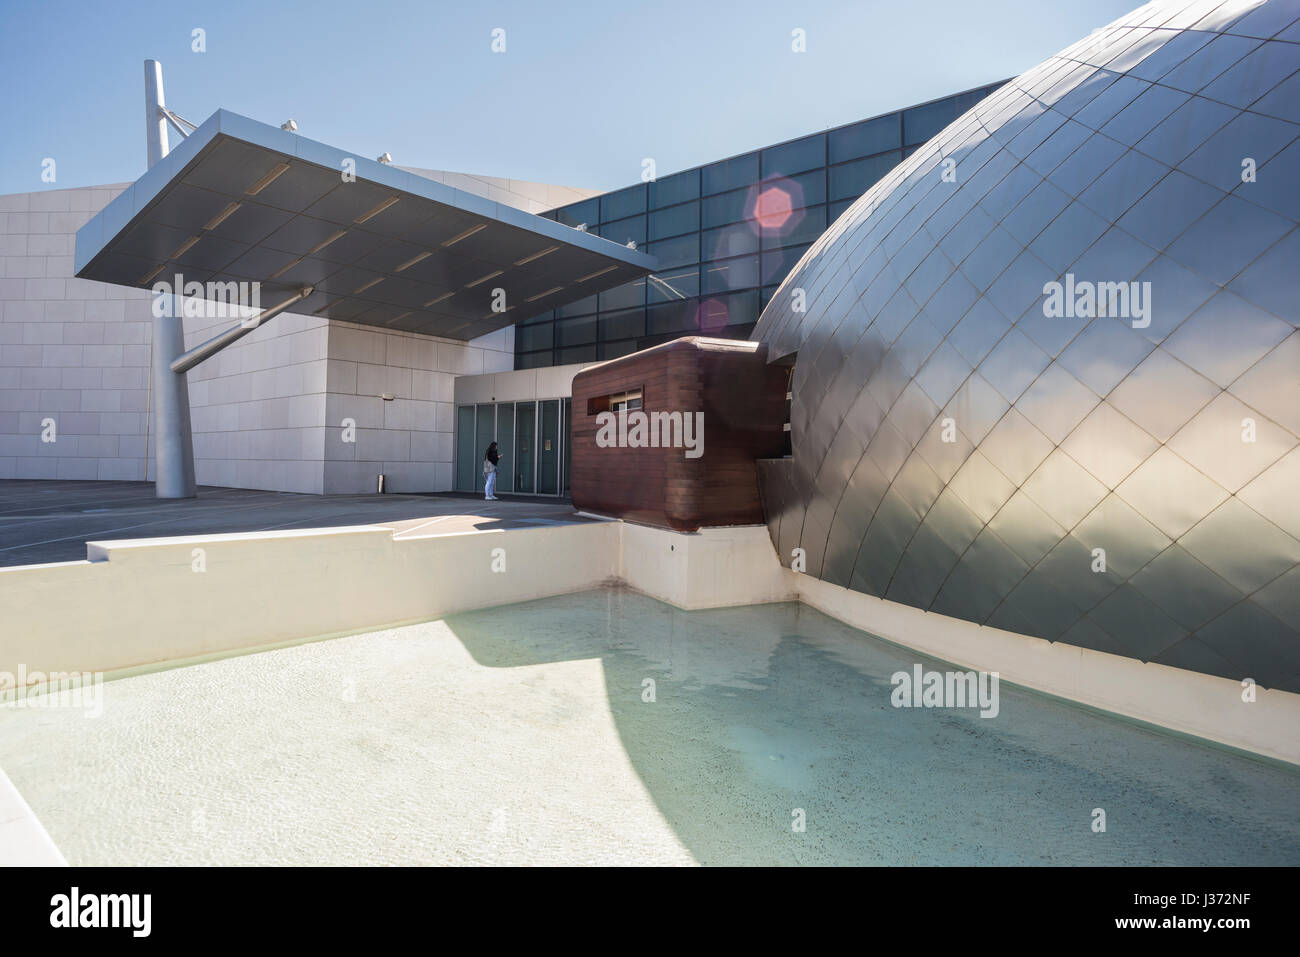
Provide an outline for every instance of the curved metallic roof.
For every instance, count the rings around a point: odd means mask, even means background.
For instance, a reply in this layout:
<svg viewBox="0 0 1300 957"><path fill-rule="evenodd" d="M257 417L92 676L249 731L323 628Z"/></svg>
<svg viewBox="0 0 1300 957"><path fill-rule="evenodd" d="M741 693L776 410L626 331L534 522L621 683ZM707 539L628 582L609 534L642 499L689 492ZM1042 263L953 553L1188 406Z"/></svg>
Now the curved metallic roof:
<svg viewBox="0 0 1300 957"><path fill-rule="evenodd" d="M795 548L806 550L807 573L866 593L1011 631L1295 691L1300 684L1300 229L1300 2L1277 0L1254 5L1182 1L1145 5L1033 68L959 118L863 196L818 240L776 293L754 333L777 358L797 353L792 390L792 459L765 462L761 471L771 533L787 565ZM1089 310L1084 286L1123 307L1124 312ZM1079 308L1054 313L1054 293Z"/></svg>

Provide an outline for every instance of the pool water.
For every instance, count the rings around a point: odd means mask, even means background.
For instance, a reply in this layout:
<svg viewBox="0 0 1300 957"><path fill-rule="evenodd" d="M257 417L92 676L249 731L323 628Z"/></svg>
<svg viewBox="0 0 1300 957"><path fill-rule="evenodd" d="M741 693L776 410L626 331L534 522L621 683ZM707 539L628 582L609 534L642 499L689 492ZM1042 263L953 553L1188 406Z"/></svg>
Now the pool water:
<svg viewBox="0 0 1300 957"><path fill-rule="evenodd" d="M610 588L462 614L431 623L304 645L108 682L102 718L88 719L74 710L0 710L0 763L72 864L410 864L443 863L853 864L1300 864L1300 773L1001 685L998 716L982 719L976 709L894 708L890 675L937 664L794 603L686 613L629 590ZM1097 808L1105 810L1105 832L1092 829Z"/></svg>

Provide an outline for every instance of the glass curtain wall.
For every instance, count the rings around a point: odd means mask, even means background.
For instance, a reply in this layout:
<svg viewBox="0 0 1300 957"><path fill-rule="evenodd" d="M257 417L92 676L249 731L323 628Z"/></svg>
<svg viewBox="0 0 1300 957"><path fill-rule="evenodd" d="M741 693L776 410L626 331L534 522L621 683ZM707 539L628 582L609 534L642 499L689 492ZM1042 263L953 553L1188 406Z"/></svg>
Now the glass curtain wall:
<svg viewBox="0 0 1300 957"><path fill-rule="evenodd" d="M850 205L908 155L960 115L1003 84L999 83L678 173L541 214L571 227L581 227L620 244L631 243L659 258L658 274L521 321L516 327L516 369L613 359L684 335L699 334L725 338L748 338L763 307L809 246Z"/></svg>

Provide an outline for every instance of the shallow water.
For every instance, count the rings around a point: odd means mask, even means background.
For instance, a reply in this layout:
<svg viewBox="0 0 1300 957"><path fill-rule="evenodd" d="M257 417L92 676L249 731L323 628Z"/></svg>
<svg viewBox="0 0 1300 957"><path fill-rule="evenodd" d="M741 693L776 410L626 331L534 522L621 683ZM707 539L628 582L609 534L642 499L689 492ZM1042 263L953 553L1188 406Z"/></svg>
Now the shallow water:
<svg viewBox="0 0 1300 957"><path fill-rule="evenodd" d="M930 662L795 603L687 613L623 589L605 589L457 615L438 622L327 641L110 682L103 716L92 720L73 710L0 710L0 762L72 864L268 863L1259 864L1300 864L1300 773L1001 685L999 716L982 719L974 709L894 709L890 674ZM1107 814L1104 834L1091 829L1096 807Z"/></svg>

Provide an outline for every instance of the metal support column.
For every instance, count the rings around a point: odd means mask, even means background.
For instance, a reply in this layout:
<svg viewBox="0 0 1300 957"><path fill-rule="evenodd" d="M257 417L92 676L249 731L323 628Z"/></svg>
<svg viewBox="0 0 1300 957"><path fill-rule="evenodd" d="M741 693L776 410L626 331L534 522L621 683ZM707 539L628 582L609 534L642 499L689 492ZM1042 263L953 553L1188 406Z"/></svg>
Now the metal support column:
<svg viewBox="0 0 1300 957"><path fill-rule="evenodd" d="M157 498L187 498L196 496L196 488L187 376L171 370L171 364L184 353L184 336L178 296L167 294L162 308L154 310L152 334L152 411L155 453L155 493ZM148 166L152 167L167 155L169 148L161 65L157 60L145 60L145 95Z"/></svg>

